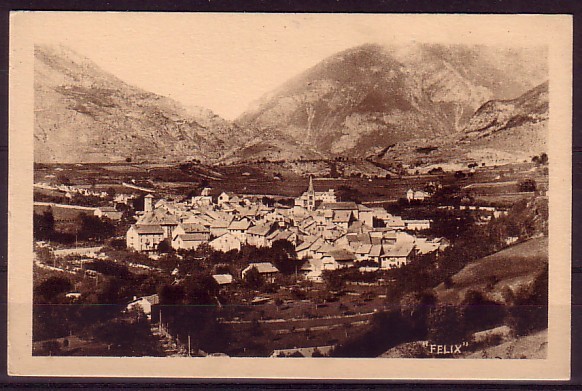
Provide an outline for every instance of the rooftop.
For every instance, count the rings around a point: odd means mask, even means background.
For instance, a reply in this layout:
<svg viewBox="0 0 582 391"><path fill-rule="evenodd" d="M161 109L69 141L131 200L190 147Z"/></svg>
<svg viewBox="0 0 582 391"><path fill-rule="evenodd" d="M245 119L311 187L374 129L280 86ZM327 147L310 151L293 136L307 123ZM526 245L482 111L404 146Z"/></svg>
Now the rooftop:
<svg viewBox="0 0 582 391"><path fill-rule="evenodd" d="M164 231L160 225L134 225L135 228L139 235L140 234L162 234L165 232Z"/></svg>
<svg viewBox="0 0 582 391"><path fill-rule="evenodd" d="M260 274L267 273L275 273L279 272L279 270L269 262L262 262L258 263L250 263L248 267L244 269L246 270L244 271L250 270L255 267Z"/></svg>

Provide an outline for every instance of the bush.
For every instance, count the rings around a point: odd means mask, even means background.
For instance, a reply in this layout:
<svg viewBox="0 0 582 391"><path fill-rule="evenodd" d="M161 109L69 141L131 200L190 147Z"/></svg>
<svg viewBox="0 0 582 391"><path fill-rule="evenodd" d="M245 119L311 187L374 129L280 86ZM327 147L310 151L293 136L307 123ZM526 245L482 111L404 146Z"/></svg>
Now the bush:
<svg viewBox="0 0 582 391"><path fill-rule="evenodd" d="M535 192L536 190L537 185L535 180L531 179L527 179L520 181L518 185L518 188L520 192Z"/></svg>
<svg viewBox="0 0 582 391"><path fill-rule="evenodd" d="M44 299L45 301L49 302L53 301L55 297L72 289L72 283L68 278L55 276L56 277L51 277L41 283L35 287L34 291L35 297L35 301L40 302Z"/></svg>

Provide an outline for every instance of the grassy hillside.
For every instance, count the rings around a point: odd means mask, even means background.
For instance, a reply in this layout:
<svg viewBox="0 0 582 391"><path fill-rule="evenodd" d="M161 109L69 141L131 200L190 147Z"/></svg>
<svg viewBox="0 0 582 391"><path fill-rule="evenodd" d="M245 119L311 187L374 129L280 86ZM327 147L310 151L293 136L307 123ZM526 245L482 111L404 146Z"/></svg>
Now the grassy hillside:
<svg viewBox="0 0 582 391"><path fill-rule="evenodd" d="M548 237L538 237L510 247L493 254L470 263L451 278L452 284L447 288L443 282L435 290L440 301L451 304L460 304L463 300L468 289L480 291L490 299L497 301L504 301L503 292L505 287L511 288L514 292L525 286L532 283L535 277L541 273L548 262Z"/></svg>

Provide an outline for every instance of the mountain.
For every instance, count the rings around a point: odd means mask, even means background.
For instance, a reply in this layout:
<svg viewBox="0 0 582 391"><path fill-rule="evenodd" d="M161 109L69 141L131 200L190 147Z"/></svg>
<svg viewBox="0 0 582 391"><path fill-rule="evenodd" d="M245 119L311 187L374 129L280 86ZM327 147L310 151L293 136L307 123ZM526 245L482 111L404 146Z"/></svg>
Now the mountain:
<svg viewBox="0 0 582 391"><path fill-rule="evenodd" d="M185 108L172 99L147 92L127 84L101 69L88 59L63 46L37 45L34 52L35 60L34 72L35 110L35 161L40 163L57 162L65 163L82 162L147 161L155 162L197 159L212 162L221 159L256 136L219 117L210 111L202 108Z"/></svg>
<svg viewBox="0 0 582 391"><path fill-rule="evenodd" d="M399 161L429 168L431 164L436 164L462 162L483 162L489 165L528 161L533 157L547 151L549 102L548 97L548 82L546 81L526 92L517 98L509 100L491 100L486 102L471 116L463 130L437 139L417 139L398 143L373 156L377 159L387 161Z"/></svg>
<svg viewBox="0 0 582 391"><path fill-rule="evenodd" d="M511 147L523 149L531 146L538 150L544 150L545 146L549 105L548 96L548 82L544 82L514 100L497 100L489 101L482 105L471 118L463 131L462 140L481 140L490 142L494 139L500 139L501 144L506 145L505 141L514 140L517 136L522 139L518 144Z"/></svg>
<svg viewBox="0 0 582 391"><path fill-rule="evenodd" d="M486 101L512 99L547 79L546 51L542 49L508 49L478 46L415 44L405 46L368 44L347 50L332 56L285 83L253 105L235 121L240 126L276 134L301 146L299 150L313 150L323 156L330 157L341 155L366 156L372 151L378 152L390 145L416 139L436 139L460 132L467 127L474 114ZM284 158L294 158L293 153Z"/></svg>

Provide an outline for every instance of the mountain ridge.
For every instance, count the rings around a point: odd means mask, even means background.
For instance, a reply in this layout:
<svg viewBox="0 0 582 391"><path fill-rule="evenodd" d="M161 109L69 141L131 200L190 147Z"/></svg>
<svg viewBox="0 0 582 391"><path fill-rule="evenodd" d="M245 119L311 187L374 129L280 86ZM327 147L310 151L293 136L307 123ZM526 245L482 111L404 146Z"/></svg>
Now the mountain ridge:
<svg viewBox="0 0 582 391"><path fill-rule="evenodd" d="M304 145L313 145L328 158L344 154L365 156L372 147L382 148L395 143L417 138L435 138L462 131L476 110L488 100L514 98L547 77L547 66L544 61L530 61L531 65L516 60L526 58L539 57L543 59L546 54L543 50L520 53L509 50L494 50L488 47L468 47L460 45L441 45L421 44L402 46L385 46L377 44L366 44L337 53L286 82L266 95L234 121L239 125L271 130L292 138Z"/></svg>
<svg viewBox="0 0 582 391"><path fill-rule="evenodd" d="M189 159L203 159L209 161L218 161L226 151L236 148L254 136L203 108L187 108L170 98L148 92L128 84L97 66L90 60L63 46L35 45L35 67L34 71L35 105L35 161L44 163L53 162L102 162L132 160L137 161L181 161Z"/></svg>

